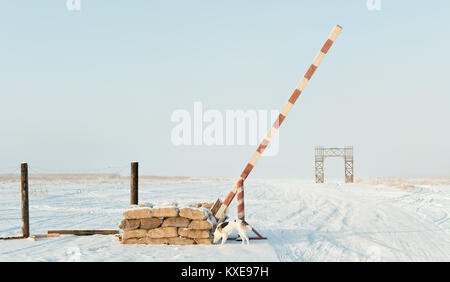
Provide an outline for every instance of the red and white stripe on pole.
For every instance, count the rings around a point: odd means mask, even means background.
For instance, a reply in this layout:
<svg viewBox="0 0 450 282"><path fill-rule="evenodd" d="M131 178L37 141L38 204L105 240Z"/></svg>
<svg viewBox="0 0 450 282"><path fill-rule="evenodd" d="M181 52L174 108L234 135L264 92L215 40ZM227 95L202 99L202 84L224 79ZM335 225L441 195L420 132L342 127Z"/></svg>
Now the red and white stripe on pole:
<svg viewBox="0 0 450 282"><path fill-rule="evenodd" d="M244 216L243 205L243 182L248 176L256 164L261 155L269 144L271 139L276 133L287 115L301 94L308 82L311 78L334 42L342 30L342 26L336 25L329 35L327 40L313 61L313 62L297 86L282 110L281 111L277 119L269 130L266 136L258 147L240 176L236 181L224 202L223 202L216 215L216 218L223 219L227 208L238 191L241 191L242 195L242 217Z"/></svg>
<svg viewBox="0 0 450 282"><path fill-rule="evenodd" d="M237 191L237 201L238 219L245 221L244 206L244 196L243 183L244 183L242 179L241 178L238 182Z"/></svg>

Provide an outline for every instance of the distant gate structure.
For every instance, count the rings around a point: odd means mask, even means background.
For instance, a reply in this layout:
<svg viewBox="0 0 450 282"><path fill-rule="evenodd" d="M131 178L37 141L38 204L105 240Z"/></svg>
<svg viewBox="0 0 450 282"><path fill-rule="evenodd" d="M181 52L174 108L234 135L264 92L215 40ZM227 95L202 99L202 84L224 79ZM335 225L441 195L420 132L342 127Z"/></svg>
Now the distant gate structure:
<svg viewBox="0 0 450 282"><path fill-rule="evenodd" d="M345 183L353 183L354 174L353 171L353 146L346 146L343 148L328 148L321 146L315 146L315 179L316 183L324 183L324 162L325 158L330 157L340 157L344 158L345 164Z"/></svg>

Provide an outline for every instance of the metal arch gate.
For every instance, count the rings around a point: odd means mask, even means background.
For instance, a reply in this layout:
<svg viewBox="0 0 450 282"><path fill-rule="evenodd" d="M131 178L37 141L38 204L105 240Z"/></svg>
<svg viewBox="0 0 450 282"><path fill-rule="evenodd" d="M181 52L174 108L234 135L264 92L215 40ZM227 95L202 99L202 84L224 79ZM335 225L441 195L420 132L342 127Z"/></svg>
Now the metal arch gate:
<svg viewBox="0 0 450 282"><path fill-rule="evenodd" d="M346 146L343 148L326 148L322 146L316 146L315 149L315 179L316 183L324 183L324 162L325 158L330 157L339 157L343 158L345 163L344 167L345 175L345 183L353 183L354 179L353 160L354 160L353 155L353 146Z"/></svg>

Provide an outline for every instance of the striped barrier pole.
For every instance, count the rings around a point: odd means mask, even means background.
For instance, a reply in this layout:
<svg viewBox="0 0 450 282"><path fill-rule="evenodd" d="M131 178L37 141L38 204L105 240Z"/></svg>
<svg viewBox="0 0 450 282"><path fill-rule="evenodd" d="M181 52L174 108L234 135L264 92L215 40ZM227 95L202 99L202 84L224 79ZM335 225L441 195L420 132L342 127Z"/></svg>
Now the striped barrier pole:
<svg viewBox="0 0 450 282"><path fill-rule="evenodd" d="M238 191L239 187L242 192L242 201L243 197L242 183L248 176L256 164L261 155L267 147L271 139L276 133L287 115L295 103L307 84L336 39L339 34L342 30L342 26L336 25L329 35L327 40L296 88L280 113L277 119L269 130L266 136L261 143L240 176L236 181L231 190L219 209L215 217L219 220L225 218L225 213L229 205ZM243 200L242 203L242 216L244 215L243 210Z"/></svg>
<svg viewBox="0 0 450 282"><path fill-rule="evenodd" d="M244 196L243 183L244 183L242 179L240 179L238 180L237 193L237 202L238 218L243 221L245 221L244 206Z"/></svg>

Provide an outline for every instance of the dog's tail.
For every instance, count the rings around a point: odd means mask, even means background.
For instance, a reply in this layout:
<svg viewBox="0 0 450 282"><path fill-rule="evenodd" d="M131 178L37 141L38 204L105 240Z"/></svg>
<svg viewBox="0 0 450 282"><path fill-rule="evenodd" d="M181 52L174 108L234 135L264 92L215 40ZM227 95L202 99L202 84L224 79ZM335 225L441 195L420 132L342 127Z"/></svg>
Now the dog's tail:
<svg viewBox="0 0 450 282"><path fill-rule="evenodd" d="M253 230L252 225L251 227L248 223L244 222L245 228L249 230Z"/></svg>

